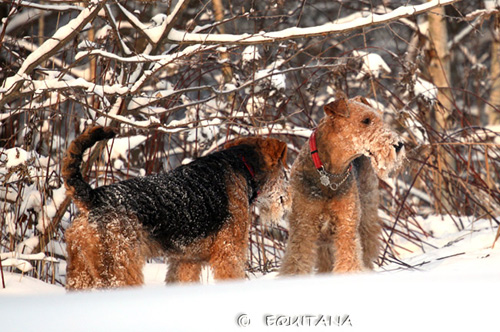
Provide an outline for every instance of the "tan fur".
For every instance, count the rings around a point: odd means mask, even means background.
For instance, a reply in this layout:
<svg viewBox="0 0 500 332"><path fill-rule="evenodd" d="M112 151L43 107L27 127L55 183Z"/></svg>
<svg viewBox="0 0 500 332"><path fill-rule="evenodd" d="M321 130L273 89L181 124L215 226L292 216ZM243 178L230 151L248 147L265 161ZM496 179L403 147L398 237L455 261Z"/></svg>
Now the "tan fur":
<svg viewBox="0 0 500 332"><path fill-rule="evenodd" d="M67 243L68 264L71 268L67 269L67 277L69 281L66 286L71 289L84 289L91 285L97 284L100 279L101 271L99 254L101 245L99 236L97 230L89 226L86 218L82 214L75 219L71 228L67 230L65 234Z"/></svg>
<svg viewBox="0 0 500 332"><path fill-rule="evenodd" d="M142 269L146 259L159 252L159 247L156 243L149 241L148 237L137 222L129 223L130 219L118 216L109 221L105 226L100 228L95 224L88 224L86 217L86 213L82 212L65 233L67 245L68 260L67 275L67 288L73 290L95 288L108 288L139 285L143 284L143 278ZM126 221L127 225L122 222Z"/></svg>
<svg viewBox="0 0 500 332"><path fill-rule="evenodd" d="M316 141L320 159L329 173L336 174L345 174L354 160L355 167L345 182L336 191L321 184L318 173L311 157L309 145L305 143L292 167L290 184L291 196L291 210L288 217L290 230L286 251L280 271L280 275L306 274L312 272L315 267L319 273L336 272L351 272L372 269L379 252L381 227L377 213L379 200L377 174L384 179L393 168L397 166L403 154L399 137L384 125L379 114L369 106L364 98L358 97L350 100L340 98L324 107L326 115L321 121L316 132ZM367 118L371 118L369 124L363 123Z"/></svg>

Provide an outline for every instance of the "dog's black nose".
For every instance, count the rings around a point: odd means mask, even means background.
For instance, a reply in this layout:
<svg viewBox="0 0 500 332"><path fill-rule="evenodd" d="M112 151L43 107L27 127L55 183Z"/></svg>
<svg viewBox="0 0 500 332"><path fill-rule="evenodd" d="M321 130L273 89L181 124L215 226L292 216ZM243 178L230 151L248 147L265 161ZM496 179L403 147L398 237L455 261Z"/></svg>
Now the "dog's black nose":
<svg viewBox="0 0 500 332"><path fill-rule="evenodd" d="M405 145L401 142L400 141L397 145L393 145L396 151L397 154L403 147Z"/></svg>

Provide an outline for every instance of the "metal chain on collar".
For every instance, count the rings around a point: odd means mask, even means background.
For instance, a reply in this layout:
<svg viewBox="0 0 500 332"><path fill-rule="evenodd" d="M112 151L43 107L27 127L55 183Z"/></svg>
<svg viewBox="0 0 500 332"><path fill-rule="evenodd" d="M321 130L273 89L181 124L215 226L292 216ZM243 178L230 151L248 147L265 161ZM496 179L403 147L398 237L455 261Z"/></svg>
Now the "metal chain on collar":
<svg viewBox="0 0 500 332"><path fill-rule="evenodd" d="M351 173L351 168L347 168L349 169L343 174L332 174L327 172L324 168L325 167L320 167L322 168L317 170L320 176L320 181L322 185L328 187L333 191L335 191L347 180ZM340 182L336 183L334 183L330 181L330 177L341 177L342 175L343 177Z"/></svg>
<svg viewBox="0 0 500 332"><path fill-rule="evenodd" d="M332 174L326 171L320 159L316 143L316 130L314 130L310 137L309 142L309 146L312 160L316 169L320 176L320 181L322 185L328 187L333 191L338 190L341 185L348 179L352 170L352 162L349 166L345 173L341 174ZM338 178L343 177L338 183L333 183L330 181L330 177L334 177Z"/></svg>

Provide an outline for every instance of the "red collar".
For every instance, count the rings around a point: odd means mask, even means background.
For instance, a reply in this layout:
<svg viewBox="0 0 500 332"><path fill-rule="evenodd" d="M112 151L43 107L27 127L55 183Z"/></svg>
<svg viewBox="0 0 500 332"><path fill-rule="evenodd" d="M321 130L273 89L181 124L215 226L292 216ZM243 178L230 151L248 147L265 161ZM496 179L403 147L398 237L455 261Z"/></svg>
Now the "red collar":
<svg viewBox="0 0 500 332"><path fill-rule="evenodd" d="M350 174L352 170L352 163L350 163L348 169L344 173L340 174L332 174L326 171L323 164L320 159L316 143L316 130L314 130L310 137L309 142L311 157L316 168L320 176L320 180L323 185L329 187L334 191L338 189L340 185L346 181ZM330 177L341 178L340 183L333 183L330 181Z"/></svg>
<svg viewBox="0 0 500 332"><path fill-rule="evenodd" d="M249 165L244 157L245 156L241 156L241 158L245 166L249 172L252 178L256 177L255 176L255 174L253 168Z"/></svg>
<svg viewBox="0 0 500 332"><path fill-rule="evenodd" d="M313 162L317 170L318 169L319 170L323 168L323 165L319 157L319 154L317 149L316 140L316 130L314 130L310 137L309 142L310 151Z"/></svg>
<svg viewBox="0 0 500 332"><path fill-rule="evenodd" d="M240 155L241 159L249 173L250 173L252 180L252 181L256 187L257 185L256 182L255 177L255 172L251 165L248 163L243 155ZM256 189L255 187L254 189L254 193L251 198L251 202L255 199L260 195L260 191L257 186Z"/></svg>

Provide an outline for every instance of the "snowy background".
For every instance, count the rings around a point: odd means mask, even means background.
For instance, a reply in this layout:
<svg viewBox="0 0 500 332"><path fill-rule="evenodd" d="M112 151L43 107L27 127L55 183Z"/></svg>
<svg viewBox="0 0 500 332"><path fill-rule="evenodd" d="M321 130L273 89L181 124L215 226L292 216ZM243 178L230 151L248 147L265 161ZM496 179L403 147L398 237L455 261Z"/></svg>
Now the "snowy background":
<svg viewBox="0 0 500 332"><path fill-rule="evenodd" d="M346 320L343 328L402 327L418 330L439 328L448 330L489 327L495 324L494 303L499 291L500 264L497 244L500 204L499 180L500 162L500 37L498 1L417 0L329 1L274 0L255 3L247 1L93 1L77 4L54 1L1 1L0 5L0 257L2 267L0 305L2 331L57 330L209 330L264 329L265 315L291 317L324 315ZM60 174L62 156L69 142L89 124L106 124L121 128L119 137L90 151L83 172L92 185L100 185L132 177L170 169L218 149L226 141L246 134L271 135L289 143L289 165L323 114L322 108L340 89L350 97L363 94L383 114L386 121L405 138L408 155L404 167L388 181L380 181L384 245L376 272L352 276L325 276L285 279L275 277L287 239L287 224L262 225L255 210L246 281L216 284L206 270L201 285L164 287L165 265L162 256L145 266L146 286L140 289L80 294L65 294L65 230L78 211L66 197Z"/></svg>

